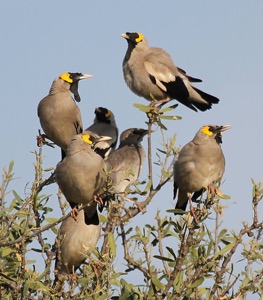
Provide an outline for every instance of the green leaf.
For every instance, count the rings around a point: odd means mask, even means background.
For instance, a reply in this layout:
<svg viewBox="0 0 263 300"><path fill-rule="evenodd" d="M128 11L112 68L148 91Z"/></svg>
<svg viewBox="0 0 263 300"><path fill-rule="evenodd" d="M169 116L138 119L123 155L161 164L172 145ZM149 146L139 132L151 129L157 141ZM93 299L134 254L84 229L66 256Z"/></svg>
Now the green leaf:
<svg viewBox="0 0 263 300"><path fill-rule="evenodd" d="M182 287L184 283L184 279L183 277L184 275L182 271L180 272L179 272L175 278L173 285L174 288L177 293L180 292L181 292Z"/></svg>
<svg viewBox="0 0 263 300"><path fill-rule="evenodd" d="M47 223L54 223L58 221L58 219L56 218L47 218L45 219Z"/></svg>
<svg viewBox="0 0 263 300"><path fill-rule="evenodd" d="M227 230L226 229L222 229L219 234L218 237L218 239L221 239L227 232Z"/></svg>
<svg viewBox="0 0 263 300"><path fill-rule="evenodd" d="M54 167L47 167L49 168L45 168L44 171L45 172L53 171L54 169Z"/></svg>
<svg viewBox="0 0 263 300"><path fill-rule="evenodd" d="M210 240L209 244L208 245L207 252L207 256L209 256L213 247L214 243L213 240Z"/></svg>
<svg viewBox="0 0 263 300"><path fill-rule="evenodd" d="M218 257L223 255L227 252L229 251L234 247L235 243L234 241L233 243L231 243L226 246L214 255L213 259L219 258Z"/></svg>
<svg viewBox="0 0 263 300"><path fill-rule="evenodd" d="M156 150L164 154L166 154L166 151L162 150L158 148Z"/></svg>
<svg viewBox="0 0 263 300"><path fill-rule="evenodd" d="M167 246L166 248L174 258L176 261L176 256L172 248L171 248Z"/></svg>
<svg viewBox="0 0 263 300"><path fill-rule="evenodd" d="M101 223L107 223L108 222L108 218L104 215L103 214L99 214L99 219Z"/></svg>
<svg viewBox="0 0 263 300"><path fill-rule="evenodd" d="M224 194L220 195L217 194L217 197L224 200L228 200L232 198L230 197L232 196Z"/></svg>
<svg viewBox="0 0 263 300"><path fill-rule="evenodd" d="M133 104L133 106L146 113L148 113L153 110L153 108L149 106L146 106L138 103L134 103L136 104Z"/></svg>
<svg viewBox="0 0 263 300"><path fill-rule="evenodd" d="M13 194L19 205L22 205L24 202L24 200L18 195L16 191L13 190L13 192L12 190Z"/></svg>
<svg viewBox="0 0 263 300"><path fill-rule="evenodd" d="M147 184L143 192L146 193L149 191L152 185L152 181L150 179L147 183Z"/></svg>
<svg viewBox="0 0 263 300"><path fill-rule="evenodd" d="M195 288L199 286L203 283L204 279L203 277L202 277L198 279L193 282L190 286L191 288Z"/></svg>
<svg viewBox="0 0 263 300"><path fill-rule="evenodd" d="M42 249L32 248L30 249L33 251L39 253L43 253L43 250Z"/></svg>
<svg viewBox="0 0 263 300"><path fill-rule="evenodd" d="M13 170L14 165L14 161L11 161L9 164L8 173L11 174Z"/></svg>
<svg viewBox="0 0 263 300"><path fill-rule="evenodd" d="M159 119L172 120L180 120L183 118L179 116L167 116L163 115L159 117L161 118Z"/></svg>
<svg viewBox="0 0 263 300"><path fill-rule="evenodd" d="M114 239L114 235L112 233L108 233L108 241L111 253L113 257L116 257L116 243Z"/></svg>
<svg viewBox="0 0 263 300"><path fill-rule="evenodd" d="M182 214L188 214L188 212L181 209L169 209L165 211L169 213Z"/></svg>
<svg viewBox="0 0 263 300"><path fill-rule="evenodd" d="M162 122L158 121L157 120L157 124L164 130L167 130L167 128Z"/></svg>
<svg viewBox="0 0 263 300"><path fill-rule="evenodd" d="M167 257L156 255L152 256L157 259L159 259L163 261L172 262L174 262L174 260Z"/></svg>
<svg viewBox="0 0 263 300"><path fill-rule="evenodd" d="M5 257L14 252L15 252L14 249L10 248L4 248L1 250L2 256L3 257Z"/></svg>
<svg viewBox="0 0 263 300"><path fill-rule="evenodd" d="M165 108L163 108L159 111L162 113L170 111L175 109L178 105L179 104L176 104Z"/></svg>
<svg viewBox="0 0 263 300"><path fill-rule="evenodd" d="M157 287L158 290L164 290L162 289L166 286L156 277L158 276L152 276L151 281L152 279L153 284Z"/></svg>

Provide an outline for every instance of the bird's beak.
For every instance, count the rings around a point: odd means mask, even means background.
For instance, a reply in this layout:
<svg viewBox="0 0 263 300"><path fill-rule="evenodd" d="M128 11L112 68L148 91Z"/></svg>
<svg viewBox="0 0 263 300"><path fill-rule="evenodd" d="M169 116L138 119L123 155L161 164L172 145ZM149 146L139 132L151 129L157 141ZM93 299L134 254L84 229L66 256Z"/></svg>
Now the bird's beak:
<svg viewBox="0 0 263 300"><path fill-rule="evenodd" d="M134 132L137 134L142 137L143 137L148 134L148 130L142 129L138 129Z"/></svg>
<svg viewBox="0 0 263 300"><path fill-rule="evenodd" d="M129 39L129 36L127 34L123 33L122 35L121 33L121 37L126 38L124 39Z"/></svg>
<svg viewBox="0 0 263 300"><path fill-rule="evenodd" d="M98 142L103 141L113 140L112 139L112 138L108 136L100 136L100 139L99 137Z"/></svg>
<svg viewBox="0 0 263 300"><path fill-rule="evenodd" d="M80 80L89 78L93 77L93 75L87 74L81 74L78 79Z"/></svg>
<svg viewBox="0 0 263 300"><path fill-rule="evenodd" d="M232 128L232 126L230 125L224 125L220 127L220 132L223 132Z"/></svg>
<svg viewBox="0 0 263 300"><path fill-rule="evenodd" d="M77 78L77 80L72 83L70 89L73 94L74 94L74 98L76 102L80 102L81 100L80 96L78 92L78 84L79 80L85 79L93 77L93 75L87 74L80 74Z"/></svg>
<svg viewBox="0 0 263 300"><path fill-rule="evenodd" d="M144 136L148 134L148 130L142 130L143 137ZM151 130L150 132L152 133L154 131Z"/></svg>

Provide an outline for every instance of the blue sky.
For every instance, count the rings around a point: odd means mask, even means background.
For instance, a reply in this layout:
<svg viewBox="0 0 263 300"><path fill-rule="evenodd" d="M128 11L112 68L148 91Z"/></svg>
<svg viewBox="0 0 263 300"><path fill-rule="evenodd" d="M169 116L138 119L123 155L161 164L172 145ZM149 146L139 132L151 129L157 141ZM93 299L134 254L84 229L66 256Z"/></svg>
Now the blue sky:
<svg viewBox="0 0 263 300"><path fill-rule="evenodd" d="M127 48L126 41L121 38L119 34L129 31L140 31L146 36L150 45L164 48L172 57L176 65L186 70L188 74L203 80L197 87L220 98L220 103L205 113L196 113L179 104L176 113L184 118L180 121L167 121L167 137L177 134L177 145L182 146L191 139L201 126L208 123L217 124L230 124L234 127L224 134L222 146L226 157L226 169L222 191L232 197L226 203L223 226L235 229L240 227L242 221L250 221L252 216L251 203L251 177L258 181L263 180L262 169L262 155L263 149L262 128L263 46L262 36L263 26L263 5L262 1L176 1L83 1L10 1L0 1L1 45L1 66L0 79L2 87L1 94L0 126L1 130L1 145L0 168L6 167L11 160L15 160L15 174L17 178L11 186L23 196L26 192L25 187L27 183L32 181L34 156L32 152L37 149L35 138L40 127L36 111L38 103L47 93L54 78L66 71L94 74L94 78L80 82L79 89L82 100L79 105L85 128L93 122L95 106L105 106L114 112L120 131L132 127L145 127L146 116L133 107L133 103L147 103L144 99L133 94L124 83L122 72L122 61ZM159 208L164 215L166 209L173 207L172 192L172 184L168 184L149 206L147 214L142 217L149 223ZM44 167L55 166L60 157L60 150L44 148ZM160 146L161 136L157 132L153 137L155 149ZM45 189L45 193L56 193L55 186ZM147 168L146 163L142 177L146 178Z"/></svg>

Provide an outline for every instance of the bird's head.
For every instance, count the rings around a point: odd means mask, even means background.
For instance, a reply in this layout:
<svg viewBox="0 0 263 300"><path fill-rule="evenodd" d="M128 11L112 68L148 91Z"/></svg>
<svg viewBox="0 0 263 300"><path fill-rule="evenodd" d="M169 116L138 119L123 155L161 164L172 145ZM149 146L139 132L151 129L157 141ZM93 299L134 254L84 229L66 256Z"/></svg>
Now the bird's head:
<svg viewBox="0 0 263 300"><path fill-rule="evenodd" d="M131 128L122 132L121 136L120 137L120 144L124 145L125 144L138 144L142 141L144 136L148 134L148 130L143 129L139 128Z"/></svg>
<svg viewBox="0 0 263 300"><path fill-rule="evenodd" d="M114 116L112 112L106 108L102 107L97 107L94 112L96 116L94 122L99 122L111 124L114 120Z"/></svg>
<svg viewBox="0 0 263 300"><path fill-rule="evenodd" d="M78 84L79 80L85 79L93 77L93 75L87 74L77 73L65 72L60 75L59 78L66 82L70 84L70 91L73 93L75 101L80 102L81 99L78 92Z"/></svg>
<svg viewBox="0 0 263 300"><path fill-rule="evenodd" d="M132 32L134 33L127 32L123 34L120 35L127 40L128 44L131 44L129 43L136 45L140 43L141 42L145 41L145 39L144 35L138 32Z"/></svg>
<svg viewBox="0 0 263 300"><path fill-rule="evenodd" d="M200 133L201 134L206 138L212 138L216 140L218 144L222 143L222 132L223 132L230 129L232 127L229 125L219 125L221 126L215 125L206 125L201 128Z"/></svg>
<svg viewBox="0 0 263 300"><path fill-rule="evenodd" d="M96 146L97 144L102 141L107 141L112 139L111 137L105 136L100 136L92 132L86 131L84 132L86 133L82 133L81 136L82 140L89 145L95 152Z"/></svg>

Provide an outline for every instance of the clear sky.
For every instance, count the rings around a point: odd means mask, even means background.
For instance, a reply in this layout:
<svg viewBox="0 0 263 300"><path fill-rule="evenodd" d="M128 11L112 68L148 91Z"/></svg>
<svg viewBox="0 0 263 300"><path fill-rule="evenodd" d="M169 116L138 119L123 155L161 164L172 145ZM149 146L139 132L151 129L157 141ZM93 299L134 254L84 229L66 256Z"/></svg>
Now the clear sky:
<svg viewBox="0 0 263 300"><path fill-rule="evenodd" d="M231 200L225 202L224 226L235 229L240 227L242 221L250 221L252 216L251 203L251 177L258 181L263 180L262 167L263 139L262 127L263 99L262 89L263 85L263 38L263 2L238 0L217 2L211 1L177 1L173 0L159 1L70 1L66 0L50 1L13 1L0 1L1 47L1 107L0 111L1 145L0 167L6 167L11 160L15 160L15 172L17 179L12 186L22 197L26 192L25 185L32 181L34 156L32 152L37 149L35 137L40 126L36 111L38 103L48 92L53 79L63 72L80 72L93 74L94 78L79 82L79 92L82 99L79 105L85 128L93 122L95 106L105 106L114 112L120 131L132 127L146 127L144 114L133 107L133 103L147 103L144 99L138 97L129 90L124 81L122 73L122 61L127 48L127 42L120 37L120 33L139 31L146 36L150 45L164 48L172 57L175 63L189 74L203 80L197 87L220 98L220 103L205 113L196 113L179 104L175 114L183 117L182 121L167 121L167 137L177 133L177 145L182 146L191 139L201 126L208 123L217 124L230 124L234 127L223 135L223 145L226 161L225 182L222 189L224 193L231 195ZM172 183L168 185L154 200L143 217L149 223L159 208L164 215L165 210L174 206L172 198ZM60 150L44 148L44 167L55 166L60 157ZM155 149L160 146L161 137L157 132L153 137ZM48 194L57 192L54 186L43 191ZM142 177L146 178L147 164Z"/></svg>

